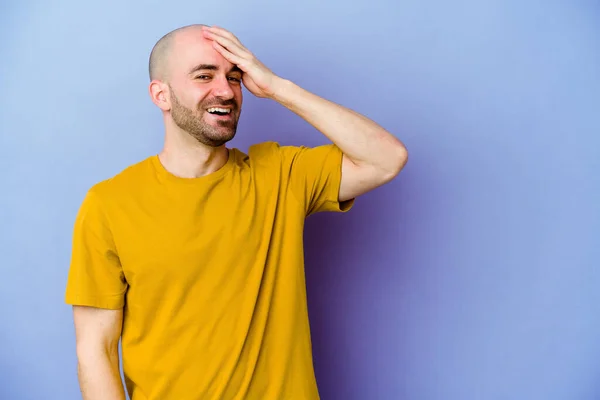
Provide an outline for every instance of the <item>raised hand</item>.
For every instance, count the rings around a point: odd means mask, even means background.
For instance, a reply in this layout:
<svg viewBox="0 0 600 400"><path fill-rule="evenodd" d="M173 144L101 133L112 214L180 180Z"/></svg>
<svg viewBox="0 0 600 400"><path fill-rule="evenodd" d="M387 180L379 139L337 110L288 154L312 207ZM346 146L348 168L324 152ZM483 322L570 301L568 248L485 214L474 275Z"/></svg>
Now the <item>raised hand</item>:
<svg viewBox="0 0 600 400"><path fill-rule="evenodd" d="M223 28L213 26L211 27L203 27L203 33L206 38L213 41L213 47L226 59L233 64L237 65L243 72L243 83L249 91L257 97L266 98L272 98L274 93L275 86L280 78L276 75L255 57L239 40L235 35Z"/></svg>

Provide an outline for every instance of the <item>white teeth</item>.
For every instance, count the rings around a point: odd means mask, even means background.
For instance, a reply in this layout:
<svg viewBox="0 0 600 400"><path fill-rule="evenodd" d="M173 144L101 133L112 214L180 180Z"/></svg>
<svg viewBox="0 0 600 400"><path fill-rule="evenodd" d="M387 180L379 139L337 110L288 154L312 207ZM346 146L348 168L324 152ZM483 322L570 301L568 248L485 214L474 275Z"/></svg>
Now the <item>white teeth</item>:
<svg viewBox="0 0 600 400"><path fill-rule="evenodd" d="M229 109L215 107L207 109L207 111L210 113L215 112L228 113L226 114L230 113L231 110Z"/></svg>

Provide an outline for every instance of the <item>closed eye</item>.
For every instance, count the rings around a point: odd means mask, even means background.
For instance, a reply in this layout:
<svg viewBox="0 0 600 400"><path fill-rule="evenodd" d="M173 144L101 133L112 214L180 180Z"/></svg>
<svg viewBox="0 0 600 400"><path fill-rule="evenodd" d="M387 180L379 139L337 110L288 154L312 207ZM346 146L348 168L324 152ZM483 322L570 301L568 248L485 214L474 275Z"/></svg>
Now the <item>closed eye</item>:
<svg viewBox="0 0 600 400"><path fill-rule="evenodd" d="M196 79L203 80L207 80L212 78L211 76L207 75L200 75L195 78ZM241 82L241 78L235 77L228 77L227 79L231 81L238 82L238 83Z"/></svg>

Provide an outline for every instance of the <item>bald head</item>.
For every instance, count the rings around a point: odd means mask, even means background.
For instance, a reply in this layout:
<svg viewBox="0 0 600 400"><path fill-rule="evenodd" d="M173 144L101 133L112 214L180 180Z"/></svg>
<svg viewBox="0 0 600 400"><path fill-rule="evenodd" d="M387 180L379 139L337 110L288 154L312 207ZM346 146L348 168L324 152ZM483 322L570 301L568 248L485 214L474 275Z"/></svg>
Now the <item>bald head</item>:
<svg viewBox="0 0 600 400"><path fill-rule="evenodd" d="M149 62L149 74L150 80L155 80L155 79L164 81L168 79L169 73L169 59L174 49L177 36L182 33L188 31L201 29L205 24L194 24L178 28L168 33L158 40L151 52Z"/></svg>

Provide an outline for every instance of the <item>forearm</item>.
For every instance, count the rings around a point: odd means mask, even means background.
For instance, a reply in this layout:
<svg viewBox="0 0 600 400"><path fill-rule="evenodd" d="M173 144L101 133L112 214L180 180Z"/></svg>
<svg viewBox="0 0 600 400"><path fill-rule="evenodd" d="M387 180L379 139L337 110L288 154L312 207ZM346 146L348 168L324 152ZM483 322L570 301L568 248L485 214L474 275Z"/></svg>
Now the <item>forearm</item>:
<svg viewBox="0 0 600 400"><path fill-rule="evenodd" d="M400 141L375 122L368 118L347 108L315 95L287 80L278 80L273 95L273 99L301 117L322 133L338 146L347 157L357 165L365 164L376 167L385 171L396 171L404 163L406 156L406 149Z"/></svg>
<svg viewBox="0 0 600 400"><path fill-rule="evenodd" d="M123 384L121 380L119 364L118 351L109 352L99 351L92 353L89 352L84 355L79 355L78 371L79 383L84 400L126 400Z"/></svg>

